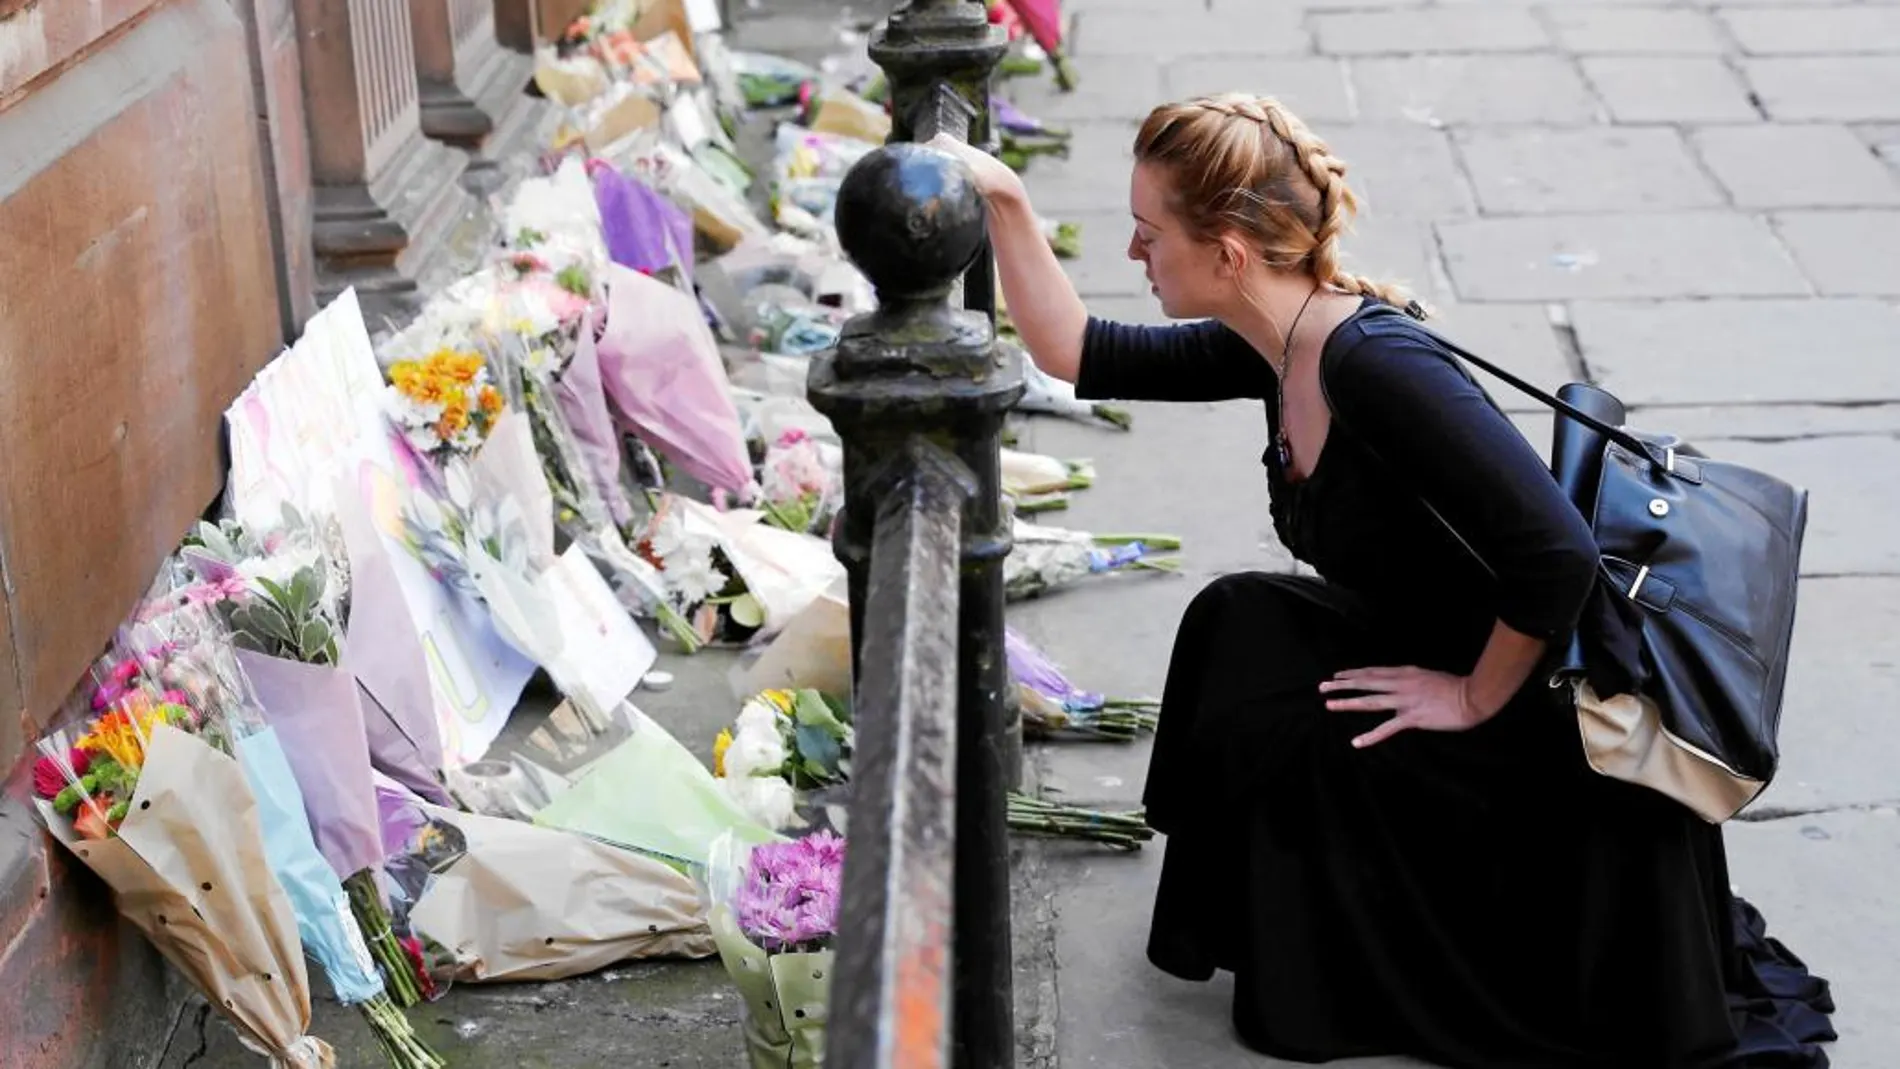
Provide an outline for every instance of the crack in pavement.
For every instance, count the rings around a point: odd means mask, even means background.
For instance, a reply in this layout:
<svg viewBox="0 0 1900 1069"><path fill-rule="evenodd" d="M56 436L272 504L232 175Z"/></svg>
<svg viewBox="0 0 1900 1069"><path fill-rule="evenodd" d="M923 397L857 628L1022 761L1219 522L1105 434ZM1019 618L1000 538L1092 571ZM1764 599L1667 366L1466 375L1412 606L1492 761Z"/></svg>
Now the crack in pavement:
<svg viewBox="0 0 1900 1069"><path fill-rule="evenodd" d="M180 1065L180 1069L187 1069L203 1060L209 1052L208 1035L207 1031L211 1009L207 1003L198 1007L195 1021L192 1026L197 1038L197 1049L186 1057Z"/></svg>
<svg viewBox="0 0 1900 1069"><path fill-rule="evenodd" d="M1796 806L1769 806L1743 812L1733 817L1736 821L1753 824L1764 824L1818 815L1847 812L1871 812L1879 810L1900 808L1900 799L1861 803L1845 803L1802 807Z"/></svg>

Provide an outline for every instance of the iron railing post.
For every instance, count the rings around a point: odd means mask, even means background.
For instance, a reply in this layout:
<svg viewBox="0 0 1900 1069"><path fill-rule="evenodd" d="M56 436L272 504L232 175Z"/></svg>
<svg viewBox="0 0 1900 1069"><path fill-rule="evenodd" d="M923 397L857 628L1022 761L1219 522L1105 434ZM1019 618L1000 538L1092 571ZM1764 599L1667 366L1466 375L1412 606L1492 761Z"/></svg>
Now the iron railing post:
<svg viewBox="0 0 1900 1069"><path fill-rule="evenodd" d="M988 23L987 6L979 0L910 0L872 33L868 45L869 56L883 68L891 88L893 119L892 142L927 141L938 132L946 132L994 154L1000 145L990 104L994 70L1007 50L1006 31ZM996 282L995 267L986 230L980 248L961 278L963 307L984 312L993 329L996 323ZM1011 788L1020 785L1023 756L1020 710L1013 693L1006 686L1004 760ZM966 106L967 125L947 129L942 120L949 110L944 97L952 95Z"/></svg>
<svg viewBox="0 0 1900 1069"><path fill-rule="evenodd" d="M965 166L943 152L895 142L868 154L847 176L836 202L836 219L843 248L878 290L879 309L847 322L836 349L814 360L807 391L814 405L830 418L844 445L845 503L836 546L849 575L855 679L865 680L868 577L882 469L919 437L957 458L973 477L974 492L963 514L958 611L953 1034L957 1066L1008 1069L1014 1057L1006 795L1020 775L1020 735L1011 731L1008 671L1003 649L1003 561L1010 548L1009 521L1002 504L999 454L1004 417L1024 389L1021 365L994 341L993 324L984 312L951 307L950 292L978 257L986 254L986 210ZM990 57L996 38L984 31L942 52L903 52L909 59L892 70L908 137L914 120L955 127L957 111L941 94L958 90L947 56ZM874 54L891 57L902 15L918 34L929 24L967 31L962 3L913 4L873 39ZM916 76L938 70L939 88L914 92ZM988 114L974 103L962 114Z"/></svg>

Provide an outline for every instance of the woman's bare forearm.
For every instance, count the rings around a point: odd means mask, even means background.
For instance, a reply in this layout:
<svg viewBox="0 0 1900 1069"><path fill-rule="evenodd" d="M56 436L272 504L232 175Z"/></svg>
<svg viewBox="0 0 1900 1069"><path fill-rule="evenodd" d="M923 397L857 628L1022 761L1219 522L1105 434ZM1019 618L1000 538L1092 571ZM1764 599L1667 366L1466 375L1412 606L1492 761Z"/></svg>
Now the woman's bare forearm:
<svg viewBox="0 0 1900 1069"><path fill-rule="evenodd" d="M1545 641L1522 633L1499 621L1477 663L1465 681L1466 699L1474 710L1487 718L1499 712L1523 686L1548 649Z"/></svg>
<svg viewBox="0 0 1900 1069"><path fill-rule="evenodd" d="M1032 359L1044 373L1073 384L1079 371L1083 337L1087 321L1086 309L1046 239L1026 196L1014 191L993 194L988 200L990 235L1002 290L1011 318Z"/></svg>

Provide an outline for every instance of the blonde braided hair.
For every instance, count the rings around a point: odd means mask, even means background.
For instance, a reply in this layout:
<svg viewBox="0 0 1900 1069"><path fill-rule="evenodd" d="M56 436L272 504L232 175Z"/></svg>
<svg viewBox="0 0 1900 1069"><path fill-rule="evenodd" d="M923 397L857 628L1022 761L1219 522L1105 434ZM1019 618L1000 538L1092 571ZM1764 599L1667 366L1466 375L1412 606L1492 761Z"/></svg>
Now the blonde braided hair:
<svg viewBox="0 0 1900 1069"><path fill-rule="evenodd" d="M1339 243L1360 206L1357 197L1345 181L1346 164L1290 110L1273 98L1234 93L1200 97L1155 108L1136 138L1135 159L1166 166L1174 183L1177 210L1201 238L1212 239L1232 229L1251 237L1270 267L1310 272L1315 279L1346 292L1371 296L1422 315L1423 311L1402 287L1369 279L1341 267Z"/></svg>

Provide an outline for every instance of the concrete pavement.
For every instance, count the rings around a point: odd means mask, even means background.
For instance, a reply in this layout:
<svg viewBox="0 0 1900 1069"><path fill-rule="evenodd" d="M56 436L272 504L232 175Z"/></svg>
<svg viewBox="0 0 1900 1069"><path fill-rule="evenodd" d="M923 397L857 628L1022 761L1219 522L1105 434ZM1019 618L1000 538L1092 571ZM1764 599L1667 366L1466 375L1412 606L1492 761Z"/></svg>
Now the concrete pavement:
<svg viewBox="0 0 1900 1069"><path fill-rule="evenodd" d="M1892 885L1900 869L1900 726L1900 408L1900 4L1426 0L1074 0L1079 93L1019 92L1031 113L1072 123L1078 140L1068 161L1038 161L1028 180L1040 212L1088 224L1074 276L1097 314L1159 322L1139 269L1125 260L1128 145L1145 110L1164 99L1227 88L1281 96L1331 142L1370 207L1345 247L1360 271L1406 280L1439 306L1442 330L1547 387L1584 375L1637 405L1634 423L1682 432L1710 453L1765 468L1813 490L1801 606L1782 733L1783 772L1764 800L1727 832L1735 880L1779 936L1836 985L1841 1069L1888 1066L1900 1022L1882 1007L1900 992L1900 918ZM1014 620L1094 690L1158 692L1181 608L1198 588L1225 571L1290 567L1270 530L1258 457L1266 439L1258 405L1142 407L1134 435L1116 437L1046 420L1034 424L1027 448L1096 459L1101 481L1058 521L1092 529L1171 529L1189 540L1186 577L1117 581L1024 607ZM1184 985L1147 966L1142 951L1161 849L1126 858L1058 851L1048 858L1058 957L1059 1053L1063 1067L1269 1066L1230 1037L1227 984ZM1138 801L1146 750L1071 747L1037 749L1047 783L1082 801ZM1500 384L1496 390L1543 449L1550 418Z"/></svg>

